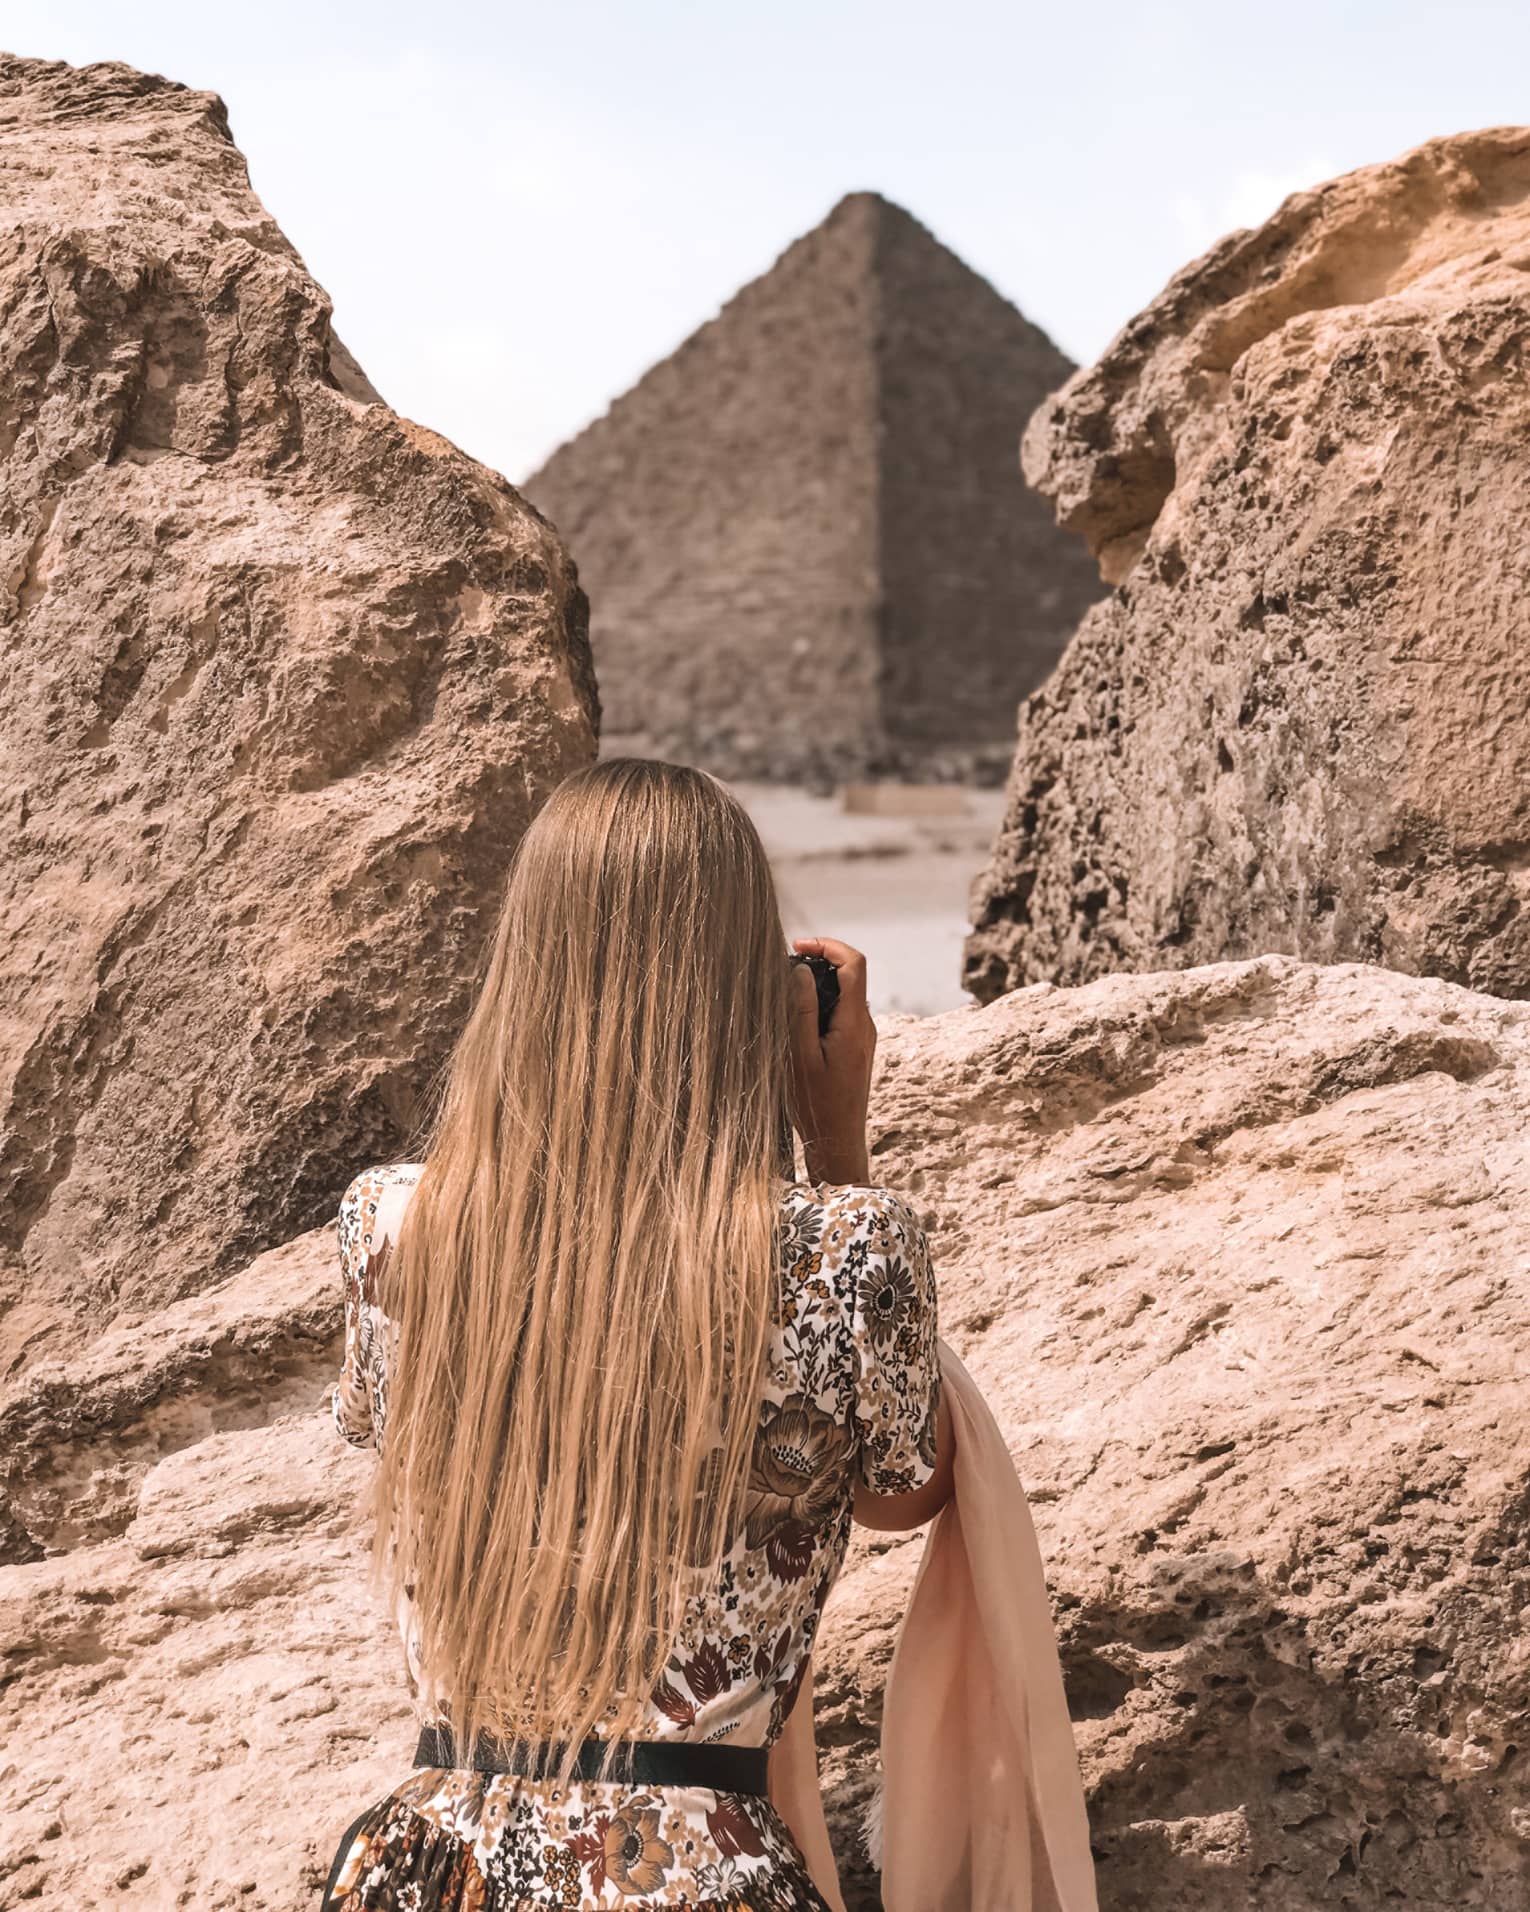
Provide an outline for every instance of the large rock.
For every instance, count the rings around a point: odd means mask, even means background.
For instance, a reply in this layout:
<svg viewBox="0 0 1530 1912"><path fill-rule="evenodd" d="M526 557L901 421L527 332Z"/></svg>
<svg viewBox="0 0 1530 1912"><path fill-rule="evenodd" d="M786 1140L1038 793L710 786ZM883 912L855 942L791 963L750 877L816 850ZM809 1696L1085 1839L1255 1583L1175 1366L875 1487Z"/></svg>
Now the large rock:
<svg viewBox="0 0 1530 1912"><path fill-rule="evenodd" d="M0 1373L26 1348L81 1339L122 1308L147 1308L217 1278L330 1212L353 1162L401 1147L470 999L474 967L510 850L548 788L594 753L595 704L581 593L557 537L505 481L383 405L333 333L328 300L253 194L219 99L114 64L80 68L0 57L0 798L7 820L0 898L0 1310Z"/></svg>
<svg viewBox="0 0 1530 1912"><path fill-rule="evenodd" d="M876 1177L909 1192L934 1228L944 1333L972 1369L1010 1435L1047 1558L1090 1799L1103 1912L1311 1912L1327 1907L1508 1910L1530 1890L1529 1667L1521 1622L1530 1587L1530 1469L1522 1434L1530 1331L1520 1299L1530 1242L1530 1011L1438 981L1276 958L1057 989L1044 985L926 1021L891 1021L879 1049L873 1132ZM0 1836L0 1893L42 1906L191 1904L293 1912L312 1903L340 1829L408 1770L412 1738L396 1633L367 1595L354 1501L371 1463L335 1436L322 1403L339 1358L339 1285L332 1231L325 1227L265 1256L238 1279L111 1333L70 1364L40 1369L0 1413L13 1564L0 1569L0 1723L10 1804ZM818 1735L851 1906L877 1903L852 1835L871 1783L881 1686L921 1539L860 1533L829 1607L818 1674Z"/></svg>
<svg viewBox="0 0 1530 1912"><path fill-rule="evenodd" d="M1530 994L1530 544L1523 531L1530 514L1530 131L1509 128L1447 138L1288 199L1262 228L1232 234L1182 271L1104 354L1034 415L1024 439L1024 470L1096 554L1115 594L1088 612L1056 672L1022 709L1006 819L989 869L975 886L964 981L981 999L1032 980L1077 981L1118 969L1160 969L1278 949L1321 961L1361 958L1511 996Z"/></svg>
<svg viewBox="0 0 1530 1912"><path fill-rule="evenodd" d="M525 482L529 496L553 518L576 552L594 603L591 630L608 733L632 747L682 756L722 774L831 785L865 773L1002 780L1013 747L1015 702L1045 676L1101 583L1087 554L1025 487L1014 454L1027 415L1075 369L1049 338L906 212L874 193L853 193Z"/></svg>

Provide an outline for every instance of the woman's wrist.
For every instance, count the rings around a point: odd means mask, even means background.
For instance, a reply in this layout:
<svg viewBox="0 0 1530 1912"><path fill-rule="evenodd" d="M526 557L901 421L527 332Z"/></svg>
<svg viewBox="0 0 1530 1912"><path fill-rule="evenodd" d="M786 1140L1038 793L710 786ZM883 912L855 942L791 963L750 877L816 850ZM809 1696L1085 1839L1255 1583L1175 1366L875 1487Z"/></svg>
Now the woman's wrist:
<svg viewBox="0 0 1530 1912"><path fill-rule="evenodd" d="M804 1160L807 1179L812 1182L861 1185L869 1185L869 1155L864 1133L859 1141L804 1143Z"/></svg>

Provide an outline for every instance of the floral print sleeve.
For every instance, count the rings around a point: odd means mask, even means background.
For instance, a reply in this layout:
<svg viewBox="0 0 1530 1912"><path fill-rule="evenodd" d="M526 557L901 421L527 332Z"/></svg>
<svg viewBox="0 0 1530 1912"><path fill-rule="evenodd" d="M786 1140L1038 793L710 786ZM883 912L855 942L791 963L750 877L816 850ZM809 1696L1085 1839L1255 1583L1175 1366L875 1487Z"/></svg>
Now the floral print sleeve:
<svg viewBox="0 0 1530 1912"><path fill-rule="evenodd" d="M867 1210L862 1238L865 1251L856 1272L853 1325L856 1378L854 1411L860 1479L872 1493L893 1494L912 1491L932 1478L936 1457L936 1421L940 1388L936 1286L927 1239L922 1225L906 1200L888 1189L864 1191Z"/></svg>
<svg viewBox="0 0 1530 1912"><path fill-rule="evenodd" d="M340 1378L331 1390L331 1411L336 1428L348 1442L361 1448L372 1444L374 1431L367 1354L371 1326L363 1290L368 1257L363 1240L363 1217L364 1175L356 1176L341 1199L337 1220L337 1234L344 1298L345 1321L343 1363Z"/></svg>

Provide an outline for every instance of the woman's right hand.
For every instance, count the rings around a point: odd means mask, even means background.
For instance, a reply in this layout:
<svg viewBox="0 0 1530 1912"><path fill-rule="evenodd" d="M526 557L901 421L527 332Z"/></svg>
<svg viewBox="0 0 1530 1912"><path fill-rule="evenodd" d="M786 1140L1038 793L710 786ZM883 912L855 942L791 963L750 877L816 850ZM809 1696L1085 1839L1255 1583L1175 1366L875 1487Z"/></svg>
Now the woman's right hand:
<svg viewBox="0 0 1530 1912"><path fill-rule="evenodd" d="M840 992L826 1034L818 1036L818 993L809 964L794 964L792 1044L793 1083L809 1181L868 1185L867 1111L877 1031L867 1003L865 956L837 938L794 938L793 949L800 954L825 956L835 967Z"/></svg>

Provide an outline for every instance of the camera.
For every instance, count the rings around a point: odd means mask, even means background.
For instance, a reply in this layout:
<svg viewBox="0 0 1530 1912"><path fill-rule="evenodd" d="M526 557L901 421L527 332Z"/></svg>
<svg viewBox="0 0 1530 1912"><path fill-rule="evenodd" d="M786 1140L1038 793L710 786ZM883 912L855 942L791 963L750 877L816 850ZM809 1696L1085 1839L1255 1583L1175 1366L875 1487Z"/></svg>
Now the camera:
<svg viewBox="0 0 1530 1912"><path fill-rule="evenodd" d="M821 1038L827 1031L839 994L839 988L836 969L828 957L792 952L791 959L793 964L807 964L813 973L818 999L818 1032Z"/></svg>

